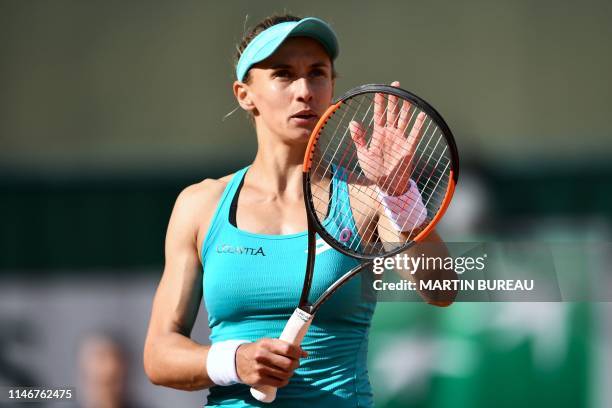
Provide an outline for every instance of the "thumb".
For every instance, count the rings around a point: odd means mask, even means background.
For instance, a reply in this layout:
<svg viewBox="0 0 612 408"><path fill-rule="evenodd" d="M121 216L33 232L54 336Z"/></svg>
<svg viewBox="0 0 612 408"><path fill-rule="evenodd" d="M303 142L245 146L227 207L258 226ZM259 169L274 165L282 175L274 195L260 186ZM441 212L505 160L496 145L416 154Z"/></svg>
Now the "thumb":
<svg viewBox="0 0 612 408"><path fill-rule="evenodd" d="M359 122L355 121L351 121L349 124L349 130L353 141L359 149L366 147L366 141L364 136L365 134L365 130Z"/></svg>

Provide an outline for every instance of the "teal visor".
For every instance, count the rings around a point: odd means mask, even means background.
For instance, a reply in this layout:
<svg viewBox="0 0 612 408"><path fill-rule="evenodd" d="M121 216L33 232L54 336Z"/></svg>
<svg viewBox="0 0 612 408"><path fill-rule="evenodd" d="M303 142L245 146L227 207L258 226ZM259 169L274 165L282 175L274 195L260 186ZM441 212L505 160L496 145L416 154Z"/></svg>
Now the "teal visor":
<svg viewBox="0 0 612 408"><path fill-rule="evenodd" d="M243 81L246 74L253 65L264 60L274 53L279 46L289 37L307 37L312 38L320 42L333 60L337 57L339 51L336 35L329 25L322 20L313 17L309 17L298 21L285 22L277 24L267 29L260 33L250 42L241 55L236 68L236 76L239 81Z"/></svg>

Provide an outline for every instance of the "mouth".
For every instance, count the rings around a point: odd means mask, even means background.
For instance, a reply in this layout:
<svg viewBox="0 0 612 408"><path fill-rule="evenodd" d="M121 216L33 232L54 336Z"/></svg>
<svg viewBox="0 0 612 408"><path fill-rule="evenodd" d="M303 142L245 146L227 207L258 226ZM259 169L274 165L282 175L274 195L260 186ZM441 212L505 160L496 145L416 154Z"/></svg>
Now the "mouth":
<svg viewBox="0 0 612 408"><path fill-rule="evenodd" d="M318 120L318 116L314 111L310 110L302 110L290 116L290 120L291 118L299 123L306 123L315 122Z"/></svg>

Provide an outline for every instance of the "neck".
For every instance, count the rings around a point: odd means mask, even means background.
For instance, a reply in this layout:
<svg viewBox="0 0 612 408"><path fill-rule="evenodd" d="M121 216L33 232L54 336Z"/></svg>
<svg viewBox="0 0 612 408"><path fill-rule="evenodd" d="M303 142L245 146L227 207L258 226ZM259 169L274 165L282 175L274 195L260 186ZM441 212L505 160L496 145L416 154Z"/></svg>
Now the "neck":
<svg viewBox="0 0 612 408"><path fill-rule="evenodd" d="M292 144L280 141L279 138L272 135L261 135L258 131L258 151L251 167L249 171L251 180L257 180L257 184L263 189L281 195L288 194L293 196L302 194L302 169L306 144L306 140L303 144L297 143Z"/></svg>

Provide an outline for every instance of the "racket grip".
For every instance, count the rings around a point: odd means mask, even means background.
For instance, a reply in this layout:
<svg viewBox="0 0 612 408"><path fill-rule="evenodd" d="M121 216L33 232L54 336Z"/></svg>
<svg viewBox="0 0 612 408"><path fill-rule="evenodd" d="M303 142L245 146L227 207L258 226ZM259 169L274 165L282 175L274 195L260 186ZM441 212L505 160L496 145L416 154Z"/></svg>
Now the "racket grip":
<svg viewBox="0 0 612 408"><path fill-rule="evenodd" d="M298 308L292 314L279 338L279 339L295 345L300 345L312 321L312 315ZM254 387L250 389L252 396L258 400L265 403L273 402L276 397L277 388L272 386L261 386L256 388Z"/></svg>

